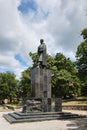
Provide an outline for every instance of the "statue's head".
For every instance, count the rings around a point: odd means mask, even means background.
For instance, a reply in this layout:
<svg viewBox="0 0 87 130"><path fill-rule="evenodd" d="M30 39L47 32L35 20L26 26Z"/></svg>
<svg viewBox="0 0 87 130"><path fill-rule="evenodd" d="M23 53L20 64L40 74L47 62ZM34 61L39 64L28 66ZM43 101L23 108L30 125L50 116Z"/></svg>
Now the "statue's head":
<svg viewBox="0 0 87 130"><path fill-rule="evenodd" d="M45 41L42 39L40 39L40 43L43 43Z"/></svg>

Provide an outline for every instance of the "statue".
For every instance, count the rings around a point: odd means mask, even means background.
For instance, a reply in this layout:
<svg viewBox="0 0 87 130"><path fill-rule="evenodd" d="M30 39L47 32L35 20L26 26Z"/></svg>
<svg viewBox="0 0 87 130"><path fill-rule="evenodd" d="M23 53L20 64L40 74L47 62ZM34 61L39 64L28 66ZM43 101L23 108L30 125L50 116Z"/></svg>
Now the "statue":
<svg viewBox="0 0 87 130"><path fill-rule="evenodd" d="M46 46L43 39L40 39L40 43L41 43L38 48L38 53L37 51L38 55L38 65L41 69L42 68L46 67Z"/></svg>

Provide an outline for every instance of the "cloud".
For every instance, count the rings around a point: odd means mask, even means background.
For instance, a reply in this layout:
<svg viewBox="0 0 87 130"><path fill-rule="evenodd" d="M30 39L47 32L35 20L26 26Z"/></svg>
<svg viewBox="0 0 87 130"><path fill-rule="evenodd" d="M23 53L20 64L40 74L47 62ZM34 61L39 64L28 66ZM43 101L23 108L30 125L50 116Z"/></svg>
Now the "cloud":
<svg viewBox="0 0 87 130"><path fill-rule="evenodd" d="M19 1L17 0L18 1L12 0L14 1L9 0L7 1L9 2L5 3L6 2L5 0L1 0L0 3L0 71L9 70L15 72L15 75L16 73L18 78L18 76L20 71L22 71L24 69L20 64L14 57L15 53L19 52L19 51L21 47L21 38L23 34L19 33L22 31L23 33L21 26L22 28L23 24L20 17L20 13L17 8L18 4L21 4L17 2Z"/></svg>
<svg viewBox="0 0 87 130"><path fill-rule="evenodd" d="M5 70L13 70L17 76L17 78L20 77L22 71L27 67L26 64L30 66L32 63L31 57L30 59L29 54L30 51L35 52L37 51L37 47L39 44L39 39L42 38L45 40L47 47L48 53L54 56L57 52L61 52L72 59L73 60L75 60L75 55L76 49L78 45L81 41L80 32L83 28L87 27L87 14L86 16L87 10L87 1L85 0L56 0L31 0L8 0L7 4L5 0L0 0L0 71ZM22 60L18 59L17 58L16 60L15 55L19 54ZM25 66L20 62L25 61Z"/></svg>
<svg viewBox="0 0 87 130"><path fill-rule="evenodd" d="M86 15L87 1L85 0L76 0L78 1L72 0L74 1L66 0L58 0L60 1L54 0L47 0L43 1L41 0L37 0L36 2L35 0L37 7L38 5L37 16L35 11L33 11L33 13L32 17L29 17L30 15L29 11L27 14L26 20L28 20L28 22L32 21L32 29L36 32L38 32L38 37L44 37L46 42L47 42L48 49L49 51L47 52L51 53L52 48L54 48L54 53L58 51L62 51L66 56L68 54L66 54L67 52L65 51L70 51L71 53L75 55L76 50L77 46L81 41L80 32L82 29L86 27L87 16ZM72 59L71 55L70 53L70 56Z"/></svg>
<svg viewBox="0 0 87 130"><path fill-rule="evenodd" d="M70 57L75 60L75 53L78 45L81 42L80 31L87 26L87 22L86 24L87 18L86 13L87 5L87 1L85 0L72 0L74 1L68 0L62 0L56 1L56 0L53 2L48 0L48 3L45 0L44 3L41 3L43 9L46 8L49 13L48 18L46 20L46 31L51 37L51 39L53 39L51 44L54 45L55 51L53 52L59 51L63 52L67 57L67 51L70 52L69 54L68 52L68 57ZM48 4L49 4L53 4L49 6L48 8ZM74 56L70 54L70 53L74 54ZM39 2L40 4L40 0L38 0Z"/></svg>
<svg viewBox="0 0 87 130"><path fill-rule="evenodd" d="M21 57L29 64L31 64L31 61L28 55L29 51L32 50L30 46L31 46L31 39L33 39L34 34L32 30L28 30L28 27L22 20L20 12L18 11L18 7L20 3L20 0L18 4L18 0L7 0L9 1L5 4L6 1L5 0L1 0L0 3L0 70L7 70L4 68L8 68L9 70L13 70L17 75L18 78L18 73L19 73L24 70L26 66L25 67L21 65L21 63L16 59L14 58L15 54L20 53Z"/></svg>

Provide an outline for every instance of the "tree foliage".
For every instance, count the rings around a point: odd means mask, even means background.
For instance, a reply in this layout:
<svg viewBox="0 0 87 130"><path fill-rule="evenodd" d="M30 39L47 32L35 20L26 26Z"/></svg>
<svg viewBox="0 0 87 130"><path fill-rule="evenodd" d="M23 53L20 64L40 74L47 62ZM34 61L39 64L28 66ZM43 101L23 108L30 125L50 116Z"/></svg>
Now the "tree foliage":
<svg viewBox="0 0 87 130"><path fill-rule="evenodd" d="M79 94L80 88L80 82L77 76L77 69L76 71L75 66L74 62L73 62L68 58L67 58L61 53L57 53L55 56L55 61L54 66L55 64L56 69L54 69L54 76L52 77L53 87L53 92L55 95L56 96L62 96L66 95ZM78 80L78 84L77 82Z"/></svg>
<svg viewBox="0 0 87 130"><path fill-rule="evenodd" d="M2 99L9 98L11 102L12 98L16 97L16 92L17 80L15 79L15 75L14 74L9 72L4 72L6 73L0 73L0 99Z"/></svg>
<svg viewBox="0 0 87 130"><path fill-rule="evenodd" d="M82 87L81 90L83 91L81 91L83 95L87 95L87 90L85 93L85 91L87 88L87 28L86 28L82 30L81 34L83 37L83 42L80 43L77 48L76 56L77 60L76 61L76 65L78 70L78 74L82 83Z"/></svg>
<svg viewBox="0 0 87 130"><path fill-rule="evenodd" d="M53 95L57 97L62 96L69 94L73 94L72 93L74 94L79 93L79 88L80 84L79 80L77 76L77 70L75 69L75 65L70 59L65 57L62 53L58 53L54 56L56 57L53 57L47 54L46 59L47 57L47 67L45 68L53 70L52 71L52 91ZM37 60L37 58L36 53L30 53L30 55L34 63L33 62L33 67L36 66ZM72 84L72 87L70 87L70 84ZM78 84L77 82L78 80Z"/></svg>
<svg viewBox="0 0 87 130"><path fill-rule="evenodd" d="M55 93L55 96L58 97L67 96L65 95L72 96L74 93L74 95L79 94L79 86L80 88L79 79L78 80L77 76L71 74L71 73L64 69L62 69L56 73L53 77L53 93Z"/></svg>
<svg viewBox="0 0 87 130"><path fill-rule="evenodd" d="M37 66L38 57L37 53L34 53L30 52L29 55L32 59L33 63L32 69L33 68Z"/></svg>
<svg viewBox="0 0 87 130"><path fill-rule="evenodd" d="M24 70L22 73L20 84L20 95L23 97L29 97L30 95L31 90L31 86L30 73L31 68L27 68L29 69Z"/></svg>
<svg viewBox="0 0 87 130"><path fill-rule="evenodd" d="M76 74L77 73L77 69L76 71L74 62L71 61L70 58L66 58L62 53L57 53L55 56L55 64L58 70L64 69L65 70L66 70L72 74Z"/></svg>

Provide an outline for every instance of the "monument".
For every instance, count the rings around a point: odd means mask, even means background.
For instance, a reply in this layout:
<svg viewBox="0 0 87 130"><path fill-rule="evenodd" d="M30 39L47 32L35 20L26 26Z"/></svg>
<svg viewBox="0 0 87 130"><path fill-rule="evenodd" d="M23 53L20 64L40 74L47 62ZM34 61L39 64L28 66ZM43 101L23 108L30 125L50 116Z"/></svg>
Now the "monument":
<svg viewBox="0 0 87 130"><path fill-rule="evenodd" d="M42 108L41 111L51 111L51 70L47 69L46 68L46 51L47 49L43 39L41 39L40 42L40 44L37 51L38 57L37 67L33 68L31 71L31 88L32 86L31 91L31 97L38 98L36 99L41 99L41 104Z"/></svg>
<svg viewBox="0 0 87 130"><path fill-rule="evenodd" d="M52 73L51 70L47 69L46 57L46 53L47 49L46 44L45 44L43 39L41 39L40 42L40 44L37 50L38 57L37 66L31 70L31 97L27 97L24 101L23 104L23 108L21 112L16 112L3 115L5 116L3 117L11 123L26 122L37 121L50 120L61 119L72 118L81 117L75 114L67 113L62 112L62 103L60 98L55 98L54 101L54 108L53 105L53 98L51 96L51 77Z"/></svg>
<svg viewBox="0 0 87 130"><path fill-rule="evenodd" d="M40 44L37 51L38 57L38 65L41 69L42 68L46 67L46 53L47 49L43 39L41 39L40 42Z"/></svg>

